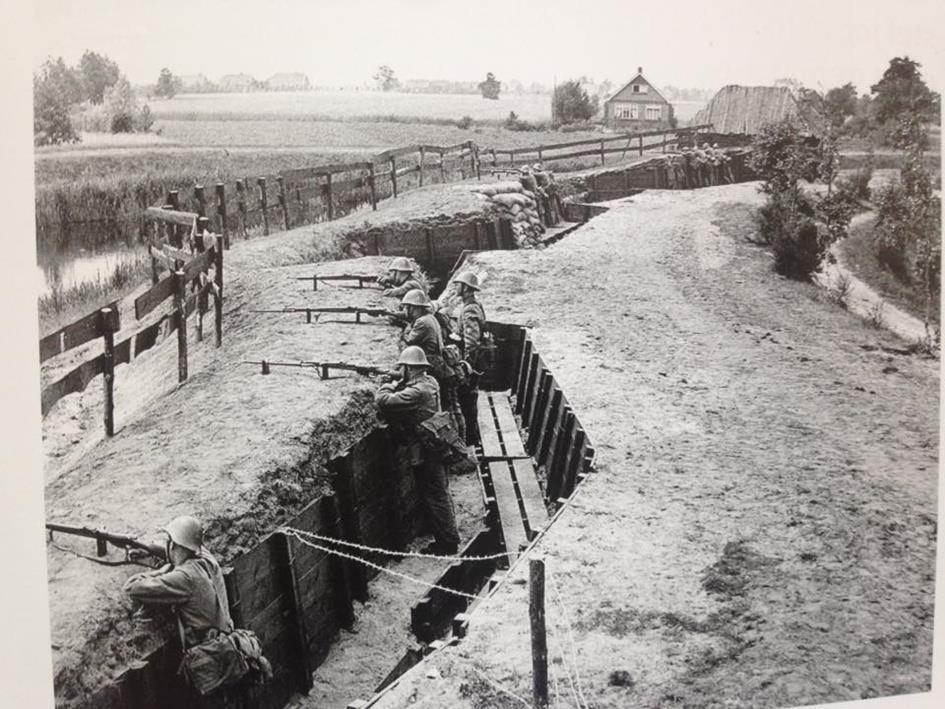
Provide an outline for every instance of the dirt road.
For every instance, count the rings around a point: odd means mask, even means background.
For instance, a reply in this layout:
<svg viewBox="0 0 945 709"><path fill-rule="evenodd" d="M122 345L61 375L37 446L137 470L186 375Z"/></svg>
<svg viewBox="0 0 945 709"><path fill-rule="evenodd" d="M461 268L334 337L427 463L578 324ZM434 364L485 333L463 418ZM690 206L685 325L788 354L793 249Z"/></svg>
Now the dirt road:
<svg viewBox="0 0 945 709"><path fill-rule="evenodd" d="M574 706L579 695L589 707L779 707L929 690L931 678L938 442L938 362L884 351L904 344L827 301L819 289L776 277L767 251L744 242L760 198L753 183L685 192L648 192L621 203L547 251L481 254L471 265L491 273L483 300L492 319L530 325L539 350L597 449L597 468L539 545L549 568L548 614L555 706ZM380 707L512 707L531 694L526 563L473 615L468 637L408 674ZM577 672L577 688L572 692L566 674Z"/></svg>

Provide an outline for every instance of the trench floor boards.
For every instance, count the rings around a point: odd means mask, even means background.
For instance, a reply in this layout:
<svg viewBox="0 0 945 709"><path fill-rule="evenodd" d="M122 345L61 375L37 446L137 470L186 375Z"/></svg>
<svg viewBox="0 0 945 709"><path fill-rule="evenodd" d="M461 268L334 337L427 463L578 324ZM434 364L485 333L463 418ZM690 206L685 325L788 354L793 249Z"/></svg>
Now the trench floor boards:
<svg viewBox="0 0 945 709"><path fill-rule="evenodd" d="M520 433L511 408L508 392L482 392L479 408L479 426L483 452L482 473L490 478L494 494L496 511L506 549L510 552L517 552L523 547L547 524L549 517L533 462L524 449Z"/></svg>

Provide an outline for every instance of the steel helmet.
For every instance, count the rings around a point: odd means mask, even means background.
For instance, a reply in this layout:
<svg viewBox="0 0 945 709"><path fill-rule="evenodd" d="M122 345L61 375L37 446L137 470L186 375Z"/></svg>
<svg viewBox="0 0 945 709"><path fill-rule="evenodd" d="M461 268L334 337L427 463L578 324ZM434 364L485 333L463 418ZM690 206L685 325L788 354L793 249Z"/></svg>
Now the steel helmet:
<svg viewBox="0 0 945 709"><path fill-rule="evenodd" d="M457 276L454 280L457 283L461 283L475 290L480 290L478 275L470 271L466 271Z"/></svg>
<svg viewBox="0 0 945 709"><path fill-rule="evenodd" d="M410 273L414 272L414 269L407 258L403 257L398 257L393 260L388 270L405 272Z"/></svg>
<svg viewBox="0 0 945 709"><path fill-rule="evenodd" d="M431 302L426 293L419 289L412 289L403 296L401 303L404 305L408 305L424 307L431 307Z"/></svg>
<svg viewBox="0 0 945 709"><path fill-rule="evenodd" d="M419 346L407 346L402 352L397 364L404 364L414 366L422 366L429 367L430 365L424 352Z"/></svg>
<svg viewBox="0 0 945 709"><path fill-rule="evenodd" d="M202 545L203 537L203 530L199 521L191 516L179 516L172 520L165 529L166 532L174 543L195 553L199 553Z"/></svg>

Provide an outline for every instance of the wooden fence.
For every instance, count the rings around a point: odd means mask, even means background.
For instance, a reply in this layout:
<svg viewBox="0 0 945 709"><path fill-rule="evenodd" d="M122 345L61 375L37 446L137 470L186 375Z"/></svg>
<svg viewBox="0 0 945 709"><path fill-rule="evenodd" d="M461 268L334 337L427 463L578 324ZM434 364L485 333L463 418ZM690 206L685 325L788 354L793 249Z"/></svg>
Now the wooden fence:
<svg viewBox="0 0 945 709"><path fill-rule="evenodd" d="M621 153L621 157L625 157L628 153L642 155L647 151L659 149L664 153L668 146L677 144L685 138L692 140L697 133L712 128L711 123L685 128L617 134L604 137L512 149L500 149L492 148L482 151L483 156L490 156L483 165L496 169L509 166L526 165L537 162L547 163L556 161L593 156L599 156L601 165L606 164L606 156ZM607 147L611 143L625 143L621 146ZM508 156L508 160L499 160L500 157ZM656 141L644 141L655 137Z"/></svg>
<svg viewBox="0 0 945 709"><path fill-rule="evenodd" d="M203 340L203 316L207 311L208 296L213 295L215 304L215 343L218 348L222 343L222 308L223 260L222 237L205 232L197 235L193 229L188 241L191 252L167 243L155 242L150 247L154 285L134 301L136 320L141 320L169 298L174 298L174 308L156 321L115 345L114 339L121 327L117 300L106 306L41 339L39 345L41 363L100 337L104 340L103 352L85 361L43 389L41 395L41 410L44 417L63 396L83 391L96 376L103 374L104 392L104 423L107 436L114 436L114 370L117 365L126 364L161 342L176 330L178 334L178 381L187 380L187 338L186 317L197 311L197 341ZM192 226L198 216L174 211L149 210L146 218L179 227L190 216ZM168 270L168 276L161 281L159 275L162 270ZM211 266L215 269L212 280L208 274ZM188 283L193 291L187 294Z"/></svg>

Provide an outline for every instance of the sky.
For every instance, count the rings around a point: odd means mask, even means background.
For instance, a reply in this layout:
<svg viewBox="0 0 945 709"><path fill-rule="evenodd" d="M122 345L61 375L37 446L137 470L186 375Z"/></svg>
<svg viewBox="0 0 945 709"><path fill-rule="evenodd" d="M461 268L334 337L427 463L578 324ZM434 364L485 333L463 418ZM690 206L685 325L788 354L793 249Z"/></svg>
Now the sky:
<svg viewBox="0 0 945 709"><path fill-rule="evenodd" d="M152 83L165 65L178 75L203 73L212 80L228 73L246 72L261 80L280 71L302 71L317 85L357 85L369 80L380 64L389 64L400 78L481 80L489 70L501 79L546 83L584 76L617 84L631 79L639 65L656 85L712 89L731 83L759 85L790 76L813 88L827 88L851 81L864 93L879 79L890 58L907 54L921 63L926 81L939 92L945 83L945 13L939 0L715 0L666 2L544 0L515 2L511 0L254 0L185 0L35 0L34 68L50 55L75 64L86 48L111 56L134 83Z"/></svg>

